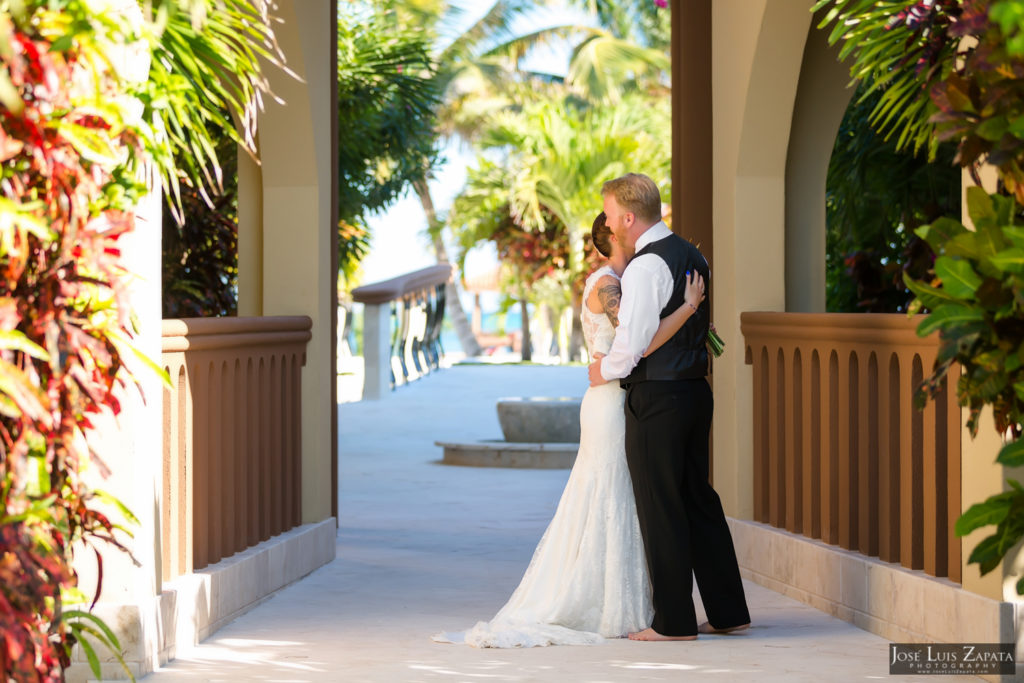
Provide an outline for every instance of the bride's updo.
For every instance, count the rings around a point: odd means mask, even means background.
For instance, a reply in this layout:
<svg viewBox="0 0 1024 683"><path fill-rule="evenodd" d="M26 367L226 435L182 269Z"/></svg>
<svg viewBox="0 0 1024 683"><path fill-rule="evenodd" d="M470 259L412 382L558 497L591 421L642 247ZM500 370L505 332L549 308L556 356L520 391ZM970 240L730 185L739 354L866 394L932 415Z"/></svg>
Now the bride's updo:
<svg viewBox="0 0 1024 683"><path fill-rule="evenodd" d="M611 256L612 249L611 244L611 230L606 223L606 214L602 211L595 219L592 226L591 236L593 244L601 255L607 258Z"/></svg>

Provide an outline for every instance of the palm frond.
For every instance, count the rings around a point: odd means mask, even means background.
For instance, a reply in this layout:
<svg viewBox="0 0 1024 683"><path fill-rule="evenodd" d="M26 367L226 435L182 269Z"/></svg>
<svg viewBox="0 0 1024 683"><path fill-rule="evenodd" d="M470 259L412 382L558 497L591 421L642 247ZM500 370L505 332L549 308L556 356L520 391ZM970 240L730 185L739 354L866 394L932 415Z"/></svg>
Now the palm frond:
<svg viewBox="0 0 1024 683"><path fill-rule="evenodd" d="M284 56L276 42L271 0L154 0L152 7L157 19L151 39L152 60L149 78L137 94L147 108L147 118L160 121L156 135L164 135L164 152L155 159L173 207L178 208L177 189L178 178L173 163L172 149L188 150L177 157L185 164L180 169L209 202L209 192L219 189L221 184L220 164L215 151L217 138L225 133L250 153L255 154L256 117L265 96L271 96L268 80L263 72L263 62L286 69Z"/></svg>
<svg viewBox="0 0 1024 683"><path fill-rule="evenodd" d="M852 57L850 73L854 81L871 83L861 96L863 102L877 90L882 93L871 115L871 124L888 140L895 135L899 149L927 150L930 159L935 157L938 141L930 118L937 110L929 99L929 91L951 68L958 46L945 38L943 27L956 18L952 14L959 11L959 2L944 0L928 3L916 3L911 8L904 0L820 0L812 9L824 14L817 27L823 29L832 24L829 44L841 43L840 60Z"/></svg>
<svg viewBox="0 0 1024 683"><path fill-rule="evenodd" d="M636 84L640 81L656 82L670 67L670 58L662 51L643 47L616 37L607 32L599 32L578 45L570 62L567 83L576 87L596 101L606 99L619 100L629 84Z"/></svg>
<svg viewBox="0 0 1024 683"><path fill-rule="evenodd" d="M515 20L536 10L539 5L548 4L546 0L498 0L487 12L471 26L465 30L442 51L438 58L440 64L454 63L458 58L467 58L479 54L485 44L504 41L511 36L511 28Z"/></svg>

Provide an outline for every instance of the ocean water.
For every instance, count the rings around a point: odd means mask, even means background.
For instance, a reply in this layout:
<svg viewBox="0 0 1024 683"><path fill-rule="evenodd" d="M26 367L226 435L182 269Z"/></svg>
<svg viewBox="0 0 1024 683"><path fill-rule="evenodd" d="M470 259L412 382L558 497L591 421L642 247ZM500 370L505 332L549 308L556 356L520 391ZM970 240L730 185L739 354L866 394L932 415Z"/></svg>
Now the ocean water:
<svg viewBox="0 0 1024 683"><path fill-rule="evenodd" d="M483 313L481 320L481 330L486 333L496 333L502 330L506 333L517 332L522 330L522 319L520 311L518 306L502 316L497 312ZM463 350L448 318L446 316L440 339L445 352L455 352Z"/></svg>

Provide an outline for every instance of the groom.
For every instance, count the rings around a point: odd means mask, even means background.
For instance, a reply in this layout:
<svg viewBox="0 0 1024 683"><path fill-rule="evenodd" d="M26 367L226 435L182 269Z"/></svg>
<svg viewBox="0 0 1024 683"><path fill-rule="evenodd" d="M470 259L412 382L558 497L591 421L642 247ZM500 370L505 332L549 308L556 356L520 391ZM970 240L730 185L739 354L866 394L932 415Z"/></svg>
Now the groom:
<svg viewBox="0 0 1024 683"><path fill-rule="evenodd" d="M651 627L629 637L635 640L694 640L698 631L691 584L695 575L709 622L700 625L700 633L723 633L745 628L751 624L732 540L718 495L709 484L709 436L713 407L712 391L706 379L708 360L705 340L709 324L709 305L706 300L671 339L645 359L643 355L663 318L683 304L688 271L695 270L709 283L708 263L694 245L672 233L661 219L661 200L657 185L645 175L631 173L603 184L602 191L607 224L620 243L637 249L622 277L619 325L609 354L589 365L590 383L594 386L619 378L626 391L626 452L653 590L654 617Z"/></svg>

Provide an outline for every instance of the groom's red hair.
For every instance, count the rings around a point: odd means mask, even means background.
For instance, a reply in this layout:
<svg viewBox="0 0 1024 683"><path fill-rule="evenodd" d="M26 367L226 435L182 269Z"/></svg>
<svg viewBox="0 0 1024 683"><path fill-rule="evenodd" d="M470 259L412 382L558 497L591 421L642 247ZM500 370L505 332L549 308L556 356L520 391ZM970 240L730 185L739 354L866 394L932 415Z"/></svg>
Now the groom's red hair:
<svg viewBox="0 0 1024 683"><path fill-rule="evenodd" d="M630 173L604 183L601 190L602 196L613 195L619 205L628 212L633 213L640 221L655 223L661 220L661 202L660 193L654 181L646 175L634 173Z"/></svg>

